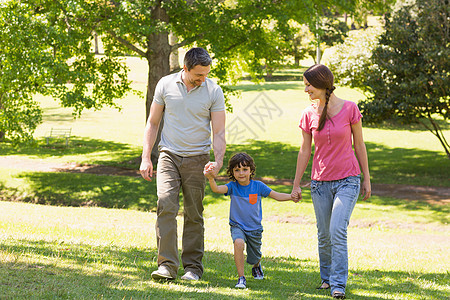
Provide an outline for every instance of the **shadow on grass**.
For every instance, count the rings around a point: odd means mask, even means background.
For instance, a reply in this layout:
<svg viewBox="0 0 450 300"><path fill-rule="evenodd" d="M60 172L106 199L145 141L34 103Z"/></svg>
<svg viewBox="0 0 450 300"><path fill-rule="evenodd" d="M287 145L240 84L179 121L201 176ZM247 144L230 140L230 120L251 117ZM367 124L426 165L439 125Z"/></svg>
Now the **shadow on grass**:
<svg viewBox="0 0 450 300"><path fill-rule="evenodd" d="M248 275L247 289L241 290L233 289L237 278L232 254L216 251L206 251L203 261L205 272L201 280L197 282L186 282L179 279L169 282L155 282L150 279L150 274L156 267L156 250L112 246L96 246L84 244L66 244L58 241L50 242L46 241L14 240L9 239L0 244L0 249L3 257L11 257L0 262L0 286L2 286L2 297L11 298L43 298L83 298L94 299L99 297L111 299L178 299L182 298L209 299L325 299L329 297L329 290L319 291L315 289L320 281L317 262L289 257L263 257L264 280L255 280ZM445 299L448 293L441 287L447 285L448 274L402 272L402 271L357 271L350 271L347 295L348 299L382 299L404 295L409 299ZM251 273L250 266L246 265L245 274ZM179 269L178 276L182 275L183 271Z"/></svg>
<svg viewBox="0 0 450 300"><path fill-rule="evenodd" d="M429 151L416 149L394 148L387 147L376 143L366 142L369 159L369 164L372 182L391 184L403 184L427 186L435 186L450 187L450 161L443 152Z"/></svg>
<svg viewBox="0 0 450 300"><path fill-rule="evenodd" d="M98 206L112 208L129 208L147 211L155 211L157 202L155 181L146 183L141 177L96 175L84 173L23 172L13 176L26 183L16 188L8 187L5 182L0 182L1 187L0 198L6 200L13 200L55 205L82 206ZM431 151L413 149L391 148L382 145L371 143L367 143L372 183L409 184L449 187L450 169L450 161L442 154ZM251 141L247 144L239 145L228 145L224 162L227 162L234 153L244 151L250 154L256 160L256 177L262 177L291 180L294 178L298 147L278 142L260 141ZM9 147L1 146L2 154L21 154L45 158L58 155L62 158L64 155L83 154L110 150L104 162L97 158L89 163L97 163L107 165L122 166L125 158L128 168L138 169L138 163L136 159L140 153L140 149L134 149L125 144L107 142L99 140L85 139L76 139L68 149L44 146L23 148L16 151ZM407 210L432 210L440 215L448 211L446 206L429 204L424 202L399 200L391 197L375 197L369 200L376 204L402 206ZM207 197L205 205L221 201L219 197ZM310 180L311 160L303 177L304 180ZM225 166L221 171L220 175L226 176ZM207 195L212 194L208 187ZM445 218L441 218L441 222L445 223Z"/></svg>
<svg viewBox="0 0 450 300"><path fill-rule="evenodd" d="M430 132L426 127L419 123L403 124L395 120L389 120L383 122L380 124L364 124L365 127L370 128L390 130L416 131L421 131ZM434 120L440 128L444 131L450 129L450 122L439 118L435 118ZM427 120L423 120L426 124L432 127ZM436 137L436 141L438 144L438 140Z"/></svg>
<svg viewBox="0 0 450 300"><path fill-rule="evenodd" d="M54 122L65 122L69 123L73 121L74 120L74 116L71 111L67 110L65 111L61 111L61 107L46 107L43 114L44 119L50 120Z"/></svg>
<svg viewBox="0 0 450 300"><path fill-rule="evenodd" d="M244 92L257 91L267 91L271 90L276 91L282 91L286 90L299 89L300 83L298 82L285 82L282 81L278 82L266 82L263 84L247 83L249 84L240 84L236 86L229 86L231 89Z"/></svg>
<svg viewBox="0 0 450 300"><path fill-rule="evenodd" d="M251 141L247 144L235 144L227 145L226 153L224 159L224 163L225 167L221 170L220 175L226 176L226 166L230 158L237 152L245 152L254 158L256 166L256 177L267 177L275 179L294 179L298 152L298 147L283 143L266 141ZM311 158L307 169L303 178L309 180L312 160Z"/></svg>
<svg viewBox="0 0 450 300"><path fill-rule="evenodd" d="M392 148L379 144L366 142L368 152L372 183L406 184L413 185L450 187L450 161L443 152L430 151L416 149ZM87 155L83 163L125 167L137 170L139 166L140 148L125 144L94 139L82 138L74 138L70 143L70 147L65 147L62 143L46 146L44 140L39 141L36 147L28 146L14 147L8 144L0 143L0 155L20 155L36 157L42 159L78 155L83 159L83 155ZM244 151L253 156L257 165L256 177L268 177L276 179L294 179L298 147L283 143L267 141L250 141L246 144L234 145L228 145L224 161L225 165L234 153ZM309 180L310 176L312 157L302 179ZM221 171L221 175L225 175L225 167ZM94 158L88 158L91 153ZM100 152L103 155L95 155Z"/></svg>
<svg viewBox="0 0 450 300"><path fill-rule="evenodd" d="M425 201L410 200L406 200L394 198L381 197L375 196L367 200L367 202L377 205L381 205L394 206L402 210L406 213L409 211L431 211L432 215L428 216L427 219L431 222L439 222L440 224L447 225L450 220L450 205L440 204L431 204Z"/></svg>
<svg viewBox="0 0 450 300"><path fill-rule="evenodd" d="M70 206L96 206L110 208L118 208L142 210L146 211L155 210L157 201L156 192L156 186L154 183L144 184L146 183L141 177L97 175L74 173L32 172L20 173L17 177L29 183L29 188L25 189L21 188L11 189L3 186L0 198L5 200L12 199L20 201L42 204Z"/></svg>
<svg viewBox="0 0 450 300"><path fill-rule="evenodd" d="M446 158L445 153L416 149L392 148L382 145L370 142L366 142L368 154L371 177L373 183L399 184L403 184L427 186L437 186L450 187L450 160ZM246 152L252 156L255 160L257 177L268 177L276 179L294 179L298 152L299 148L291 145L278 142L262 141L249 141L249 143L240 145L227 145L226 155L224 161L227 162L232 155L237 152ZM303 176L303 180L309 180L311 176L311 166L313 153ZM226 175L224 167L219 174Z"/></svg>
<svg viewBox="0 0 450 300"><path fill-rule="evenodd" d="M36 140L34 144L26 144L12 145L8 143L0 143L0 155L19 155L34 157L41 159L56 157L61 158L68 156L79 155L83 160L82 156L91 154L102 153L105 159L97 158L92 158L88 161L83 161L84 163L110 165L134 168L138 169L138 164L136 158L140 157L142 150L141 148L127 144L83 137L71 137L68 148L65 145L65 140L51 140L48 146L44 138Z"/></svg>

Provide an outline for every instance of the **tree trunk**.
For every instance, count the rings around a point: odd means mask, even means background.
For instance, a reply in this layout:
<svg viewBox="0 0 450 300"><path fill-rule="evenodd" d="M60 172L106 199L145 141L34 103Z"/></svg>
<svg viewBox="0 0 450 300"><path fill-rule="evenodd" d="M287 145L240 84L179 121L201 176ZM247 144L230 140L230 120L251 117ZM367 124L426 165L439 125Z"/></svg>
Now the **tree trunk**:
<svg viewBox="0 0 450 300"><path fill-rule="evenodd" d="M177 50L176 48L170 55L170 71L172 72L176 70L180 69L178 48ZM178 42L178 38L175 34L171 33L169 35L169 42L171 46L176 44Z"/></svg>
<svg viewBox="0 0 450 300"><path fill-rule="evenodd" d="M319 36L317 36L316 54L316 63L319 64L320 64L321 59L321 55L320 42Z"/></svg>
<svg viewBox="0 0 450 300"><path fill-rule="evenodd" d="M316 34L316 64L320 64L321 58L320 40L320 37L318 31ZM319 24L317 20L316 22L316 30L318 30L319 26Z"/></svg>
<svg viewBox="0 0 450 300"><path fill-rule="evenodd" d="M298 67L300 66L300 57L299 55L295 55L294 58L295 59L294 64L297 68Z"/></svg>
<svg viewBox="0 0 450 300"><path fill-rule="evenodd" d="M159 33L154 33L148 37L148 41L149 49L147 57L149 69L146 102L146 120L148 120L155 90L158 81L164 76L170 74L170 59L171 47L169 43L169 32L161 32ZM158 146L160 139L161 130L163 126L163 121L161 120L158 136L153 148L151 157L153 164L156 164L159 155ZM154 18L166 22L168 21L168 17L164 9L158 7L153 11Z"/></svg>
<svg viewBox="0 0 450 300"><path fill-rule="evenodd" d="M94 33L94 52L95 54L99 54L98 36L97 32L95 30Z"/></svg>
<svg viewBox="0 0 450 300"><path fill-rule="evenodd" d="M3 142L5 138L6 134L5 132L0 130L0 142ZM1 94L0 96L0 111L5 109L4 108L2 101L3 96Z"/></svg>

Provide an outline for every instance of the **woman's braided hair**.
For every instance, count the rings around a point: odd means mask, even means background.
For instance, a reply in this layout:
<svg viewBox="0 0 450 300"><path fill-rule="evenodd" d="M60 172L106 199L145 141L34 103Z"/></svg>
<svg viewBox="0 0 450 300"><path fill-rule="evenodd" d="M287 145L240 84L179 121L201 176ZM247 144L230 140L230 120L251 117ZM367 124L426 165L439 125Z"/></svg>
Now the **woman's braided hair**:
<svg viewBox="0 0 450 300"><path fill-rule="evenodd" d="M328 117L327 111L328 107L329 99L331 95L335 89L334 84L334 77L332 73L329 68L324 65L320 64L315 64L306 70L303 75L312 86L319 89L326 89L326 98L325 105L323 109L322 113L319 119L318 131L322 130Z"/></svg>

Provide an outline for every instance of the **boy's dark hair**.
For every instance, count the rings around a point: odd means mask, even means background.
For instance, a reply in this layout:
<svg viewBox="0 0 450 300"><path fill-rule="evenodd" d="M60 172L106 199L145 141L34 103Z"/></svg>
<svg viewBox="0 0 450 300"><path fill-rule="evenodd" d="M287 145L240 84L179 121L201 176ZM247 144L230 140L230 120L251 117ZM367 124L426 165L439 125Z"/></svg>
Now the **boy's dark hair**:
<svg viewBox="0 0 450 300"><path fill-rule="evenodd" d="M191 48L185 55L184 59L184 63L188 70L188 71L192 69L196 66L199 65L203 66L207 66L211 65L212 61L211 57L210 56L206 50L200 47L195 47L197 48Z"/></svg>
<svg viewBox="0 0 450 300"><path fill-rule="evenodd" d="M228 164L227 170L227 174L230 180L235 181L236 181L236 179L233 174L233 169L240 166L243 167L249 167L251 172L250 175L250 179L252 179L255 174L256 167L253 159L251 156L244 152L240 152L233 155L229 161Z"/></svg>

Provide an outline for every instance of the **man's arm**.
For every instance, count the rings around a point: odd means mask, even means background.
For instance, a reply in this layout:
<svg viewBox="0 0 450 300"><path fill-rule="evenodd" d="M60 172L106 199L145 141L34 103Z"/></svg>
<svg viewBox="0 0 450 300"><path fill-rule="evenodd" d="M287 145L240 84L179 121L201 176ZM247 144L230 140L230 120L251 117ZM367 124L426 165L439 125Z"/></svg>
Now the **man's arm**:
<svg viewBox="0 0 450 300"><path fill-rule="evenodd" d="M160 123L164 110L164 106L153 101L150 109L150 113L144 132L143 150L142 157L142 161L140 167L140 172L142 177L146 180L151 181L153 174L153 166L151 160L151 155L152 149L156 140Z"/></svg>
<svg viewBox="0 0 450 300"><path fill-rule="evenodd" d="M215 177L223 166L223 160L225 153L226 148L225 131L225 120L226 118L225 111L218 111L216 112L211 112L211 123L213 139L213 149L215 160L215 162L209 162L204 168L210 170L212 169Z"/></svg>

